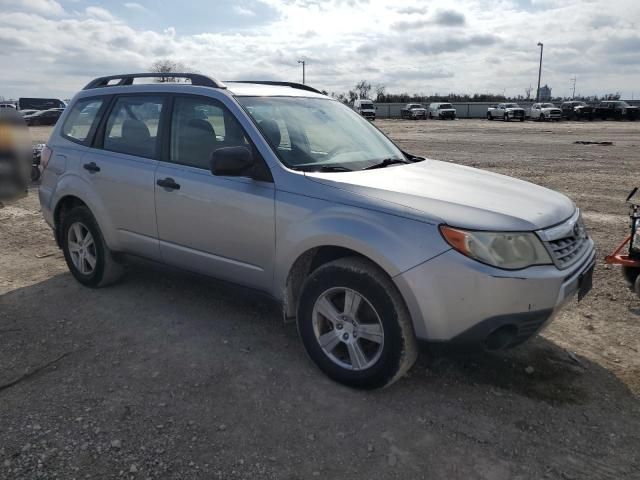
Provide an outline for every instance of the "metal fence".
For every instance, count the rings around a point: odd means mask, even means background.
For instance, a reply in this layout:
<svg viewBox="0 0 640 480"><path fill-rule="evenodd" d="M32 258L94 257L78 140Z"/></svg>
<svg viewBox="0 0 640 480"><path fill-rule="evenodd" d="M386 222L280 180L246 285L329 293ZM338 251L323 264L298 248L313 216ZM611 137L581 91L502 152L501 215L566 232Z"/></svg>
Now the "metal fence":
<svg viewBox="0 0 640 480"><path fill-rule="evenodd" d="M487 109L498 102L451 102L457 113L457 118L486 118ZM406 103L376 103L377 110L376 114L377 118L401 118L401 111L406 105ZM528 112L534 102L518 102L518 104ZM631 105L640 106L640 100L626 100ZM429 104L424 104L427 109Z"/></svg>

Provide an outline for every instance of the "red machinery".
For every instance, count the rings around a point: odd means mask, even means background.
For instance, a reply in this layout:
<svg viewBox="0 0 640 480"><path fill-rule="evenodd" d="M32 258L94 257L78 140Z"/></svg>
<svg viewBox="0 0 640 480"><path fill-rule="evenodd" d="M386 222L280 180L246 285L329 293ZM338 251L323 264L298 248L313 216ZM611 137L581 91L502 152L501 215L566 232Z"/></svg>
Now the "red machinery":
<svg viewBox="0 0 640 480"><path fill-rule="evenodd" d="M630 206L630 233L622 243L618 246L614 252L605 258L606 263L621 265L624 277L630 284L638 296L640 296L640 203L635 203L632 199L639 189L636 186L627 197L626 201ZM628 243L628 248L624 248Z"/></svg>

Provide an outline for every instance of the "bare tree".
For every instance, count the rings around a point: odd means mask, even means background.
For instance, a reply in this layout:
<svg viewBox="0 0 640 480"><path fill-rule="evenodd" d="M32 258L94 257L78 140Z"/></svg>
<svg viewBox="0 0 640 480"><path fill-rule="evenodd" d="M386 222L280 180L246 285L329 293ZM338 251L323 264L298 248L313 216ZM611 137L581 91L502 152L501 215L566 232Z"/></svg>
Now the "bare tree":
<svg viewBox="0 0 640 480"><path fill-rule="evenodd" d="M371 84L365 80L362 80L356 84L355 89L355 90L358 94L358 98L362 99L366 99L369 98L369 94L372 88Z"/></svg>
<svg viewBox="0 0 640 480"><path fill-rule="evenodd" d="M347 96L348 94L348 97L349 103L353 103L358 97L358 94L353 90L349 90Z"/></svg>
<svg viewBox="0 0 640 480"><path fill-rule="evenodd" d="M161 59L156 61L150 66L149 71L153 73L169 74L170 73L181 73L192 72L193 70L181 62L170 59ZM167 76L162 76L157 81L161 83L167 83L165 82L176 83L181 81L175 77Z"/></svg>
<svg viewBox="0 0 640 480"><path fill-rule="evenodd" d="M384 100L384 98L386 91L386 86L382 84L378 84L374 87L376 94L376 101L380 102Z"/></svg>

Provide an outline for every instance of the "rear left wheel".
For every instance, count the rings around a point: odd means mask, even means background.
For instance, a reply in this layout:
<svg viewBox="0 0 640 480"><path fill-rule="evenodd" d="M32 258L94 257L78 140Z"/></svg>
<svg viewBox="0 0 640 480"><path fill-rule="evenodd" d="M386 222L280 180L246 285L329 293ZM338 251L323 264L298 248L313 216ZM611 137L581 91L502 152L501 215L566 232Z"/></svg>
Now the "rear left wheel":
<svg viewBox="0 0 640 480"><path fill-rule="evenodd" d="M326 375L336 381L352 387L367 389L385 387L399 379L413 364L417 356L417 346L410 317L404 302L396 288L386 274L366 260L352 257L337 260L322 266L313 272L304 283L298 307L298 330L309 357Z"/></svg>
<svg viewBox="0 0 640 480"><path fill-rule="evenodd" d="M102 287L115 282L123 275L123 267L113 257L112 253L104 241L102 234L96 221L88 208L83 206L74 207L62 217L62 248L68 268L74 277L82 284L89 287Z"/></svg>

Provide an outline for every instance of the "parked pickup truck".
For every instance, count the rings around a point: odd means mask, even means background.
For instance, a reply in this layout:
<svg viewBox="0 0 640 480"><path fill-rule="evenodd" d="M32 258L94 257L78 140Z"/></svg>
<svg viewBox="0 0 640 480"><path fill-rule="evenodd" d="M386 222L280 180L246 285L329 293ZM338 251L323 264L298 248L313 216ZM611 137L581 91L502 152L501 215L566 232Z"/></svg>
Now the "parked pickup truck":
<svg viewBox="0 0 640 480"><path fill-rule="evenodd" d="M604 120L609 119L613 119L620 120L627 119L631 121L634 121L640 117L640 109L637 107L629 105L626 101L614 100L616 101L602 101L599 105L595 107L595 116Z"/></svg>
<svg viewBox="0 0 640 480"><path fill-rule="evenodd" d="M515 103L501 103L494 107L490 107L487 112L487 120L501 119L505 121L509 121L512 119L519 119L522 123L525 119L525 110Z"/></svg>
<svg viewBox="0 0 640 480"><path fill-rule="evenodd" d="M401 118L406 119L411 119L415 120L420 119L425 119L426 121L427 115L427 111L423 105L415 103L407 104L405 108L401 109Z"/></svg>
<svg viewBox="0 0 640 480"><path fill-rule="evenodd" d="M582 101L568 101L561 104L562 116L568 120L579 120L583 119L592 120L594 119L594 108L586 103Z"/></svg>
<svg viewBox="0 0 640 480"><path fill-rule="evenodd" d="M562 118L562 113L561 109L557 107L552 103L536 103L532 105L530 115L531 120L537 120L542 121L551 120L560 121Z"/></svg>

